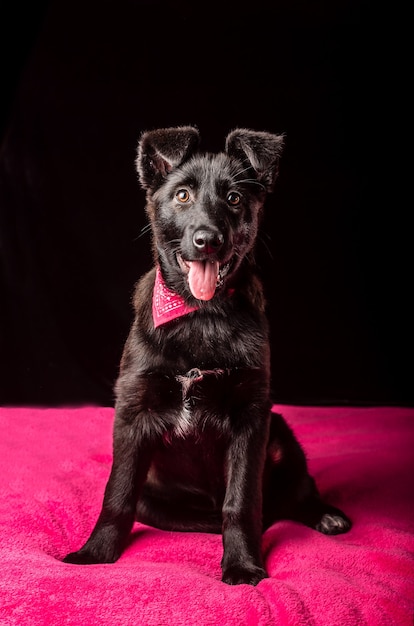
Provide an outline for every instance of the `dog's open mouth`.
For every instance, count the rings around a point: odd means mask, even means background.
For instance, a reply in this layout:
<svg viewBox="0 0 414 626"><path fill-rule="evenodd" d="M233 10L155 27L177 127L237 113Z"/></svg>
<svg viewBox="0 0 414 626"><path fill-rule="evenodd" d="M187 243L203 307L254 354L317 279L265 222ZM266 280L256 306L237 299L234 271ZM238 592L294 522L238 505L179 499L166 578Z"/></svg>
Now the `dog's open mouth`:
<svg viewBox="0 0 414 626"><path fill-rule="evenodd" d="M198 260L190 261L184 259L177 253L177 260L182 270L186 273L190 290L195 299L207 301L213 298L217 288L220 288L230 268L231 262L220 265L218 261L209 259L203 260Z"/></svg>

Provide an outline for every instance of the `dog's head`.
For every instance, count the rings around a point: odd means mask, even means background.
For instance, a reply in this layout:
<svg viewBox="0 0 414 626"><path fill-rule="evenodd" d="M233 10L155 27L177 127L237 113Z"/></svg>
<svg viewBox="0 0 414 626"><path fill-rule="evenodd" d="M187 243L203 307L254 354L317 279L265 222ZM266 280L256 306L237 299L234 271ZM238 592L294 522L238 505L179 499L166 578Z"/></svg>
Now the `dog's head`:
<svg viewBox="0 0 414 626"><path fill-rule="evenodd" d="M199 153L199 133L195 127L176 127L144 132L139 142L136 164L141 185L147 192L147 212L152 227L155 258L169 287L184 296L191 296L198 300L210 301L221 287L234 276L243 261L254 247L258 228L260 213L267 193L272 192L278 173L278 165L283 146L283 135L244 129L233 130L226 138L225 151L215 154Z"/></svg>

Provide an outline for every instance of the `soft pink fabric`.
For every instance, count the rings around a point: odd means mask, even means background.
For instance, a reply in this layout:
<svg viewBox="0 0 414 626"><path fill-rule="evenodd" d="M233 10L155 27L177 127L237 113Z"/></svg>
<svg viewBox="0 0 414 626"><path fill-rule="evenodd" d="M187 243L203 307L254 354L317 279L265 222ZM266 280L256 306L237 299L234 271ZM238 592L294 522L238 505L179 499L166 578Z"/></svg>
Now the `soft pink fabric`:
<svg viewBox="0 0 414 626"><path fill-rule="evenodd" d="M414 591L414 493L414 408L330 408L279 406L306 449L311 469L323 494L350 515L355 525L348 534L328 537L289 520L274 524L263 536L263 550L270 577L256 586L228 586L220 582L221 537L217 535L166 532L136 524L127 550L116 564L78 566L61 563L64 554L78 548L90 533L98 515L111 462L112 409L91 407L55 409L0 408L0 626L43 626L195 626L413 626Z"/></svg>

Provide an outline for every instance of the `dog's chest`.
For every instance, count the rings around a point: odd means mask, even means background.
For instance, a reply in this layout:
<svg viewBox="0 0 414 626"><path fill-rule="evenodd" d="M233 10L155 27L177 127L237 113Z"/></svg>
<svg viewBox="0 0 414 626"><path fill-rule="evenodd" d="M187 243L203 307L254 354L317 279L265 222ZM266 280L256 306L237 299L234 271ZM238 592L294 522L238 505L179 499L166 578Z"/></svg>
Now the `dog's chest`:
<svg viewBox="0 0 414 626"><path fill-rule="evenodd" d="M175 380L179 386L181 394L181 401L176 408L175 418L165 439L169 440L172 436L182 438L199 433L211 428L219 434L225 434L231 426L231 422L248 406L255 394L255 390L263 372L258 368L241 368L202 370L198 368L192 368L185 375L176 375Z"/></svg>
<svg viewBox="0 0 414 626"><path fill-rule="evenodd" d="M182 399L182 405L173 430L175 436L184 437L192 433L200 427L200 420L208 421L211 415L217 414L217 409L212 401L209 412L205 410L200 414L200 406L205 405L206 394L207 394L206 388L210 387L213 385L220 389L222 382L220 379L228 378L228 371L220 369L210 370L201 370L198 368L193 368L184 375L179 375L175 377L181 387ZM220 417L220 422L223 427L227 416L223 405Z"/></svg>
<svg viewBox="0 0 414 626"><path fill-rule="evenodd" d="M210 374L219 377L230 368L236 370L243 368L266 367L268 358L268 343L267 326L264 317L251 315L230 309L225 314L217 316L209 315L205 312L197 312L189 316L174 328L165 329L159 342L157 348L162 355L166 362L173 364L184 372L196 367L206 375ZM194 373L189 375L194 378Z"/></svg>

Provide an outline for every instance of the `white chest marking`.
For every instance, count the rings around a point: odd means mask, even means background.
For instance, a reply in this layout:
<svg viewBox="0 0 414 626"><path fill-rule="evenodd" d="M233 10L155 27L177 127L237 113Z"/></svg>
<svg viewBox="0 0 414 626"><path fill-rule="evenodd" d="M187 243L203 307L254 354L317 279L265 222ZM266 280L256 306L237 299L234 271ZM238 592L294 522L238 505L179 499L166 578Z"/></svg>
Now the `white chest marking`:
<svg viewBox="0 0 414 626"><path fill-rule="evenodd" d="M178 418L177 422L174 428L174 434L180 437L185 437L192 430L193 426L193 422L192 415L188 400L185 400L180 414Z"/></svg>

